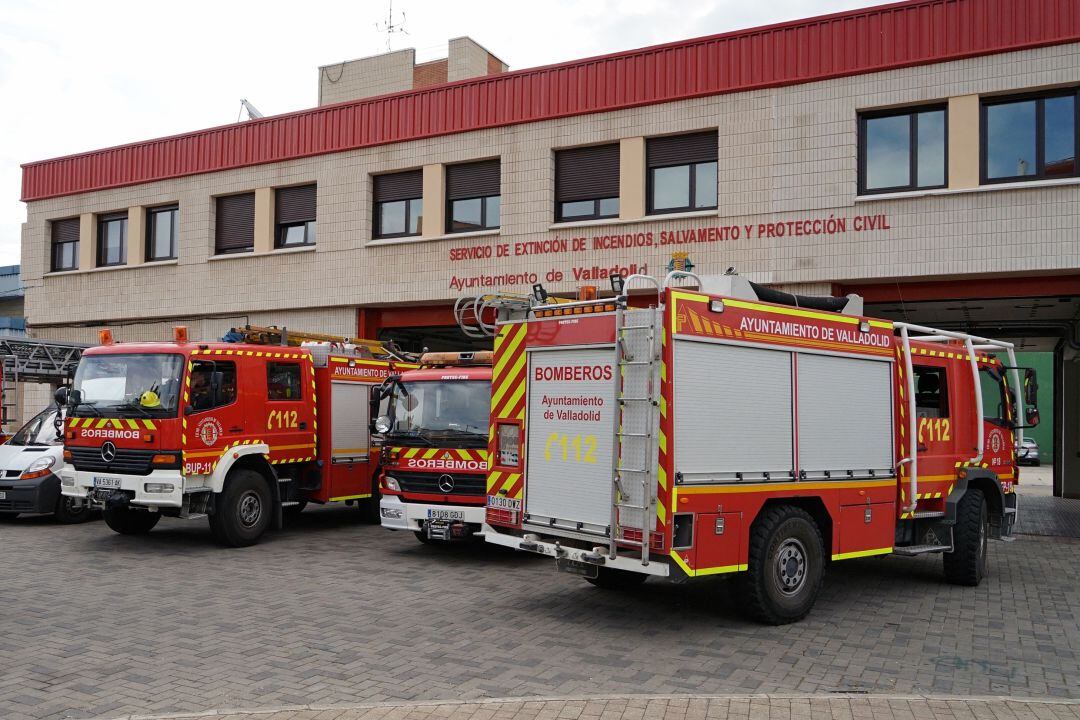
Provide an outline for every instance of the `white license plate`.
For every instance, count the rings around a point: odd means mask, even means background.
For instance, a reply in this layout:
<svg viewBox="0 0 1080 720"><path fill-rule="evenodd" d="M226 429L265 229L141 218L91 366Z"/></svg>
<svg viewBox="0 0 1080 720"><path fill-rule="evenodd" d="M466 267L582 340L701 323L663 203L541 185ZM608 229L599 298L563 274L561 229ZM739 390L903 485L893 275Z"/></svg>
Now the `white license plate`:
<svg viewBox="0 0 1080 720"><path fill-rule="evenodd" d="M121 478L95 476L93 479L93 484L96 488L119 489L121 486Z"/></svg>
<svg viewBox="0 0 1080 720"><path fill-rule="evenodd" d="M6 492L0 492L0 500L2 500L6 499Z"/></svg>
<svg viewBox="0 0 1080 720"><path fill-rule="evenodd" d="M456 510L428 509L427 516L429 520L448 520L457 521L464 520L464 511Z"/></svg>
<svg viewBox="0 0 1080 720"><path fill-rule="evenodd" d="M497 495L488 496L487 502L487 506L491 508L515 511L519 511L521 506L521 499L509 498Z"/></svg>

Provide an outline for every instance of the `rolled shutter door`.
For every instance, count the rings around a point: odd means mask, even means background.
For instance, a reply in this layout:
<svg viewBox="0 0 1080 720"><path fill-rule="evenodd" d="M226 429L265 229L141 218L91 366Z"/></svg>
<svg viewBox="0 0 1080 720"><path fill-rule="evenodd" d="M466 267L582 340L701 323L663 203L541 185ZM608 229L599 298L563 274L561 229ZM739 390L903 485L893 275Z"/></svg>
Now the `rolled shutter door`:
<svg viewBox="0 0 1080 720"><path fill-rule="evenodd" d="M276 195L276 204L277 222L283 224L301 223L316 220L316 185L311 185L278 189Z"/></svg>
<svg viewBox="0 0 1080 720"><path fill-rule="evenodd" d="M648 139L646 145L646 161L649 168L705 162L715 162L718 158L718 137L715 131L654 138Z"/></svg>
<svg viewBox="0 0 1080 720"><path fill-rule="evenodd" d="M54 244L79 241L80 237L80 218L70 218L68 219L58 220L52 221L52 240Z"/></svg>
<svg viewBox="0 0 1080 720"><path fill-rule="evenodd" d="M422 170L412 171L374 176L374 202L387 202L422 198Z"/></svg>
<svg viewBox="0 0 1080 720"><path fill-rule="evenodd" d="M500 161L496 159L487 161L457 165L451 165L446 168L446 191L448 200L453 200L500 195Z"/></svg>
<svg viewBox="0 0 1080 720"><path fill-rule="evenodd" d="M255 193L218 197L215 236L216 253L238 252L253 248L254 236Z"/></svg>
<svg viewBox="0 0 1080 720"><path fill-rule="evenodd" d="M604 198L619 197L619 144L606 145L556 151L556 202L568 202Z"/></svg>

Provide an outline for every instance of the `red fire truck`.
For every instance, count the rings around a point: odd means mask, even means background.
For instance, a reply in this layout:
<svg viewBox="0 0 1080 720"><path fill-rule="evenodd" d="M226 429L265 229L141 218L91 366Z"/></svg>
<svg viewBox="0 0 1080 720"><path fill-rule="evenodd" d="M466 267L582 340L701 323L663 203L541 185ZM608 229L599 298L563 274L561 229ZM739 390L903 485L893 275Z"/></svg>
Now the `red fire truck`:
<svg viewBox="0 0 1080 720"><path fill-rule="evenodd" d="M246 328L229 332L230 342L189 342L185 328L176 328L173 342L117 343L109 331L102 331L102 345L84 351L71 389L60 388L56 401L68 407L61 493L103 508L107 525L120 534L141 534L152 530L162 515L190 519L208 517L212 533L223 545L244 546L255 543L269 527L281 527L283 509L298 511L308 502L356 502L375 519L375 454L368 439L370 393L389 375L414 366L392 348L375 342L351 339L327 340L330 336L290 333L274 328Z"/></svg>
<svg viewBox="0 0 1080 720"><path fill-rule="evenodd" d="M526 317L501 323L496 340L485 540L555 558L558 569L581 574L598 586L627 586L654 576L681 579L736 573L741 581L741 601L755 618L774 625L800 620L812 608L828 562L879 555L942 553L948 581L975 586L987 571L987 537L1009 540L1016 515L1017 449L1024 429L1038 422L1033 371L1018 372L1011 343L862 316L862 298L814 298L778 293L735 275L703 278L673 271L663 283L639 274L626 279L656 286L647 308L623 289L614 299L532 307Z"/></svg>
<svg viewBox="0 0 1080 720"><path fill-rule="evenodd" d="M378 418L374 425L383 445L380 513L382 526L396 530L412 530L422 542L470 539L480 529L485 517L488 431L491 397L491 351L450 353L426 353L420 357L420 368L391 376L384 384L379 397L386 400L386 414Z"/></svg>

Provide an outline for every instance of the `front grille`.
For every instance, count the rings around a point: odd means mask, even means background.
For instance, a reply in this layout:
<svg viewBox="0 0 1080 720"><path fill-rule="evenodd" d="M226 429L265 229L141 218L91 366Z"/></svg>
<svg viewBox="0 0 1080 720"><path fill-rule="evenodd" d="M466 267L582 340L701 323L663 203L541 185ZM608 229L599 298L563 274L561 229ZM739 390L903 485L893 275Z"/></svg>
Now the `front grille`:
<svg viewBox="0 0 1080 720"><path fill-rule="evenodd" d="M454 486L452 490L448 493L439 488L439 479L444 473L410 473L390 470L388 474L397 479L403 492L410 492L434 494L471 495L482 495L486 493L486 477L482 474L445 473L452 477Z"/></svg>
<svg viewBox="0 0 1080 720"><path fill-rule="evenodd" d="M112 461L107 463L102 457L100 447L70 447L66 449L71 452L72 462L76 470L83 471L130 475L148 475L151 471L151 459L159 451L153 450L138 450L122 448L117 448L115 457Z"/></svg>
<svg viewBox="0 0 1080 720"><path fill-rule="evenodd" d="M31 500L20 500L6 499L4 500L0 500L0 511L20 511L31 512L35 511L35 503Z"/></svg>

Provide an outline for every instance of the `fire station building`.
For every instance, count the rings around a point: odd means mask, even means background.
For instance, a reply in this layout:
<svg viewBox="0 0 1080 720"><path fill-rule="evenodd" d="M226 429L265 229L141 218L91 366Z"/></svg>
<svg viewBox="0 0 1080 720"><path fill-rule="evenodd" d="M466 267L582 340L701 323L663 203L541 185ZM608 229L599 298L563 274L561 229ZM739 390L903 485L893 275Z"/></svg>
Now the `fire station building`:
<svg viewBox="0 0 1080 720"><path fill-rule="evenodd" d="M418 65L411 50L320 67L318 108L23 165L22 198L29 208L21 242L27 324L37 337L93 342L99 327L110 326L120 340L167 338L174 324L187 324L193 337L218 338L231 326L249 323L397 340L410 349L469 347L451 317L454 298L497 290L527 292L538 282L551 292L572 292L581 284L606 288L611 271L663 274L673 253L683 253L701 274L722 273L730 267L757 282L806 294L861 293L871 314L1016 340L1026 350L1056 351L1054 419L1055 492L1080 497L1080 171L1075 154L1080 137L1080 6L1073 0L914 0L517 71L468 37L450 41L448 58Z"/></svg>

